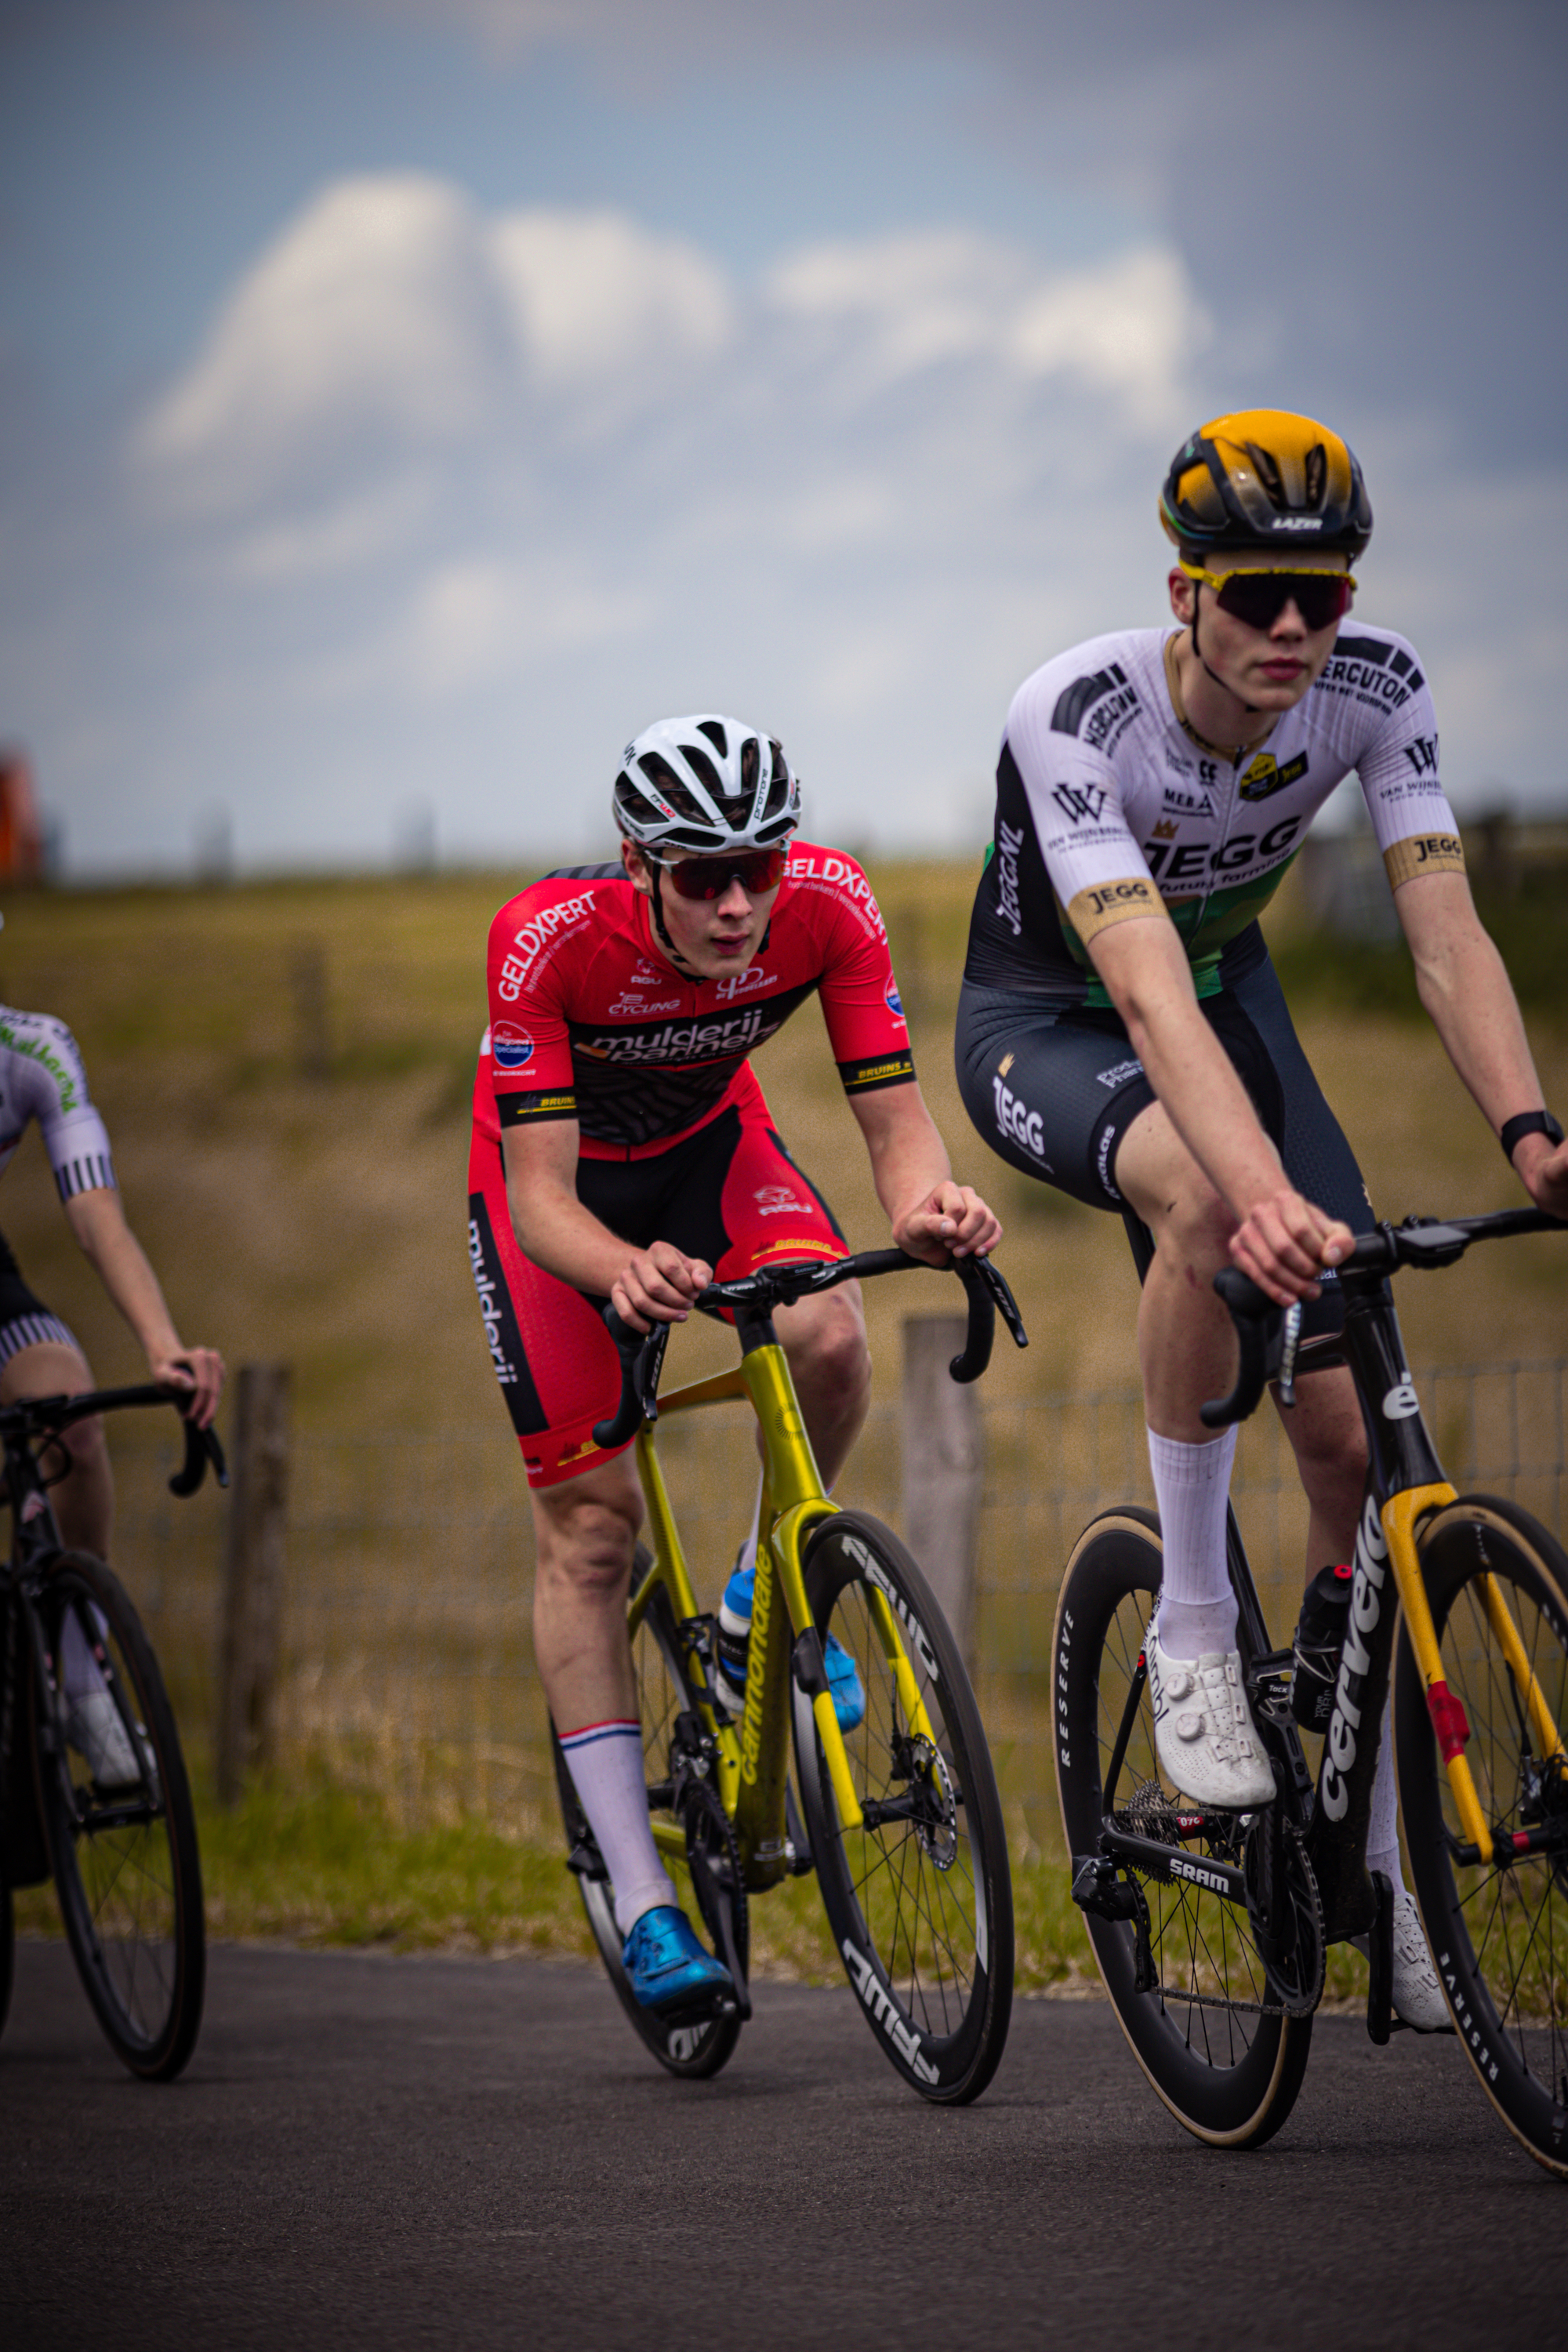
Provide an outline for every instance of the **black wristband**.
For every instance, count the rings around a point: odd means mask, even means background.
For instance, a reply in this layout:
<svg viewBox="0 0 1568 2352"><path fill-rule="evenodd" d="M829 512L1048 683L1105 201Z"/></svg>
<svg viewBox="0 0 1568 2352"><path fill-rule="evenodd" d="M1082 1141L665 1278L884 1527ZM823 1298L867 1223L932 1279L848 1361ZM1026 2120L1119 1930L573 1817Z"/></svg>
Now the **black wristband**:
<svg viewBox="0 0 1568 2352"><path fill-rule="evenodd" d="M1554 1145L1563 1141L1564 1130L1560 1121L1545 1108L1520 1113L1507 1120L1500 1129L1500 1140L1505 1155L1511 1165L1513 1150L1523 1137L1532 1133L1543 1133Z"/></svg>

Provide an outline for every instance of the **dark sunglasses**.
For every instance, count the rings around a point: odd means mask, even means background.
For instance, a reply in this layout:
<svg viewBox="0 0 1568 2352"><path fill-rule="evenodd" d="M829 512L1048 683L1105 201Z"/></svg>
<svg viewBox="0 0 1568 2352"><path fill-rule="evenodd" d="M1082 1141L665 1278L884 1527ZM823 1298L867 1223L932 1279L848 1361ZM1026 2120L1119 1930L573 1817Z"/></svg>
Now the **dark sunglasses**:
<svg viewBox="0 0 1568 2352"><path fill-rule="evenodd" d="M1187 577L1212 586L1220 608L1249 627L1262 632L1271 628L1288 602L1294 602L1307 629L1315 632L1340 621L1349 610L1356 583L1351 574L1321 571L1241 570L1217 574L1184 562L1178 566Z"/></svg>
<svg viewBox="0 0 1568 2352"><path fill-rule="evenodd" d="M665 873L679 895L691 901L714 901L724 895L732 880L738 879L749 896L764 895L781 884L787 862L788 849L784 845L717 856L689 856L672 862L643 850L644 858Z"/></svg>

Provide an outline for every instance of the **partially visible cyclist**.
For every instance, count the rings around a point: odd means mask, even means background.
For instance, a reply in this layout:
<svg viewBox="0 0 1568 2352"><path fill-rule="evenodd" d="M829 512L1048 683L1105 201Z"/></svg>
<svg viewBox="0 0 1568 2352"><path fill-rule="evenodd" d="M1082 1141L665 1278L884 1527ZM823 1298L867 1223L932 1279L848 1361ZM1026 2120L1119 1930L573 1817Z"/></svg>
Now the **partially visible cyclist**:
<svg viewBox="0 0 1568 2352"><path fill-rule="evenodd" d="M731 1979L694 1936L653 1842L625 1607L642 1500L632 1456L597 1448L591 1432L616 1407L620 1367L598 1312L607 1298L634 1328L685 1320L700 1290L769 1262L847 1255L838 1223L775 1129L748 1059L814 992L896 1243L935 1263L994 1246L1001 1226L976 1193L957 1182L919 1088L882 920L863 871L847 855L799 840L800 791L778 741L736 719L712 714L658 721L626 745L612 791L619 860L551 873L500 908L489 940L489 1025L480 1048L469 1177L469 1250L491 1358L524 1455L536 1536L535 1650L541 1676L577 1793L611 1879L630 1984L643 2005L668 2012L722 1998ZM868 1406L870 1368L858 1289L850 1285L781 1310L776 1320L824 1481L839 1475ZM749 1618L751 1562L745 1552L724 1594L727 1624ZM835 1703L863 1706L846 1654Z"/></svg>
<svg viewBox="0 0 1568 2352"><path fill-rule="evenodd" d="M1373 518L1359 464L1340 436L1310 418L1264 409L1213 419L1178 451L1159 509L1178 556L1168 584L1175 629L1121 632L1075 646L1026 678L1011 705L998 769L994 841L974 904L956 1042L960 1082L973 1124L1014 1166L1097 1206L1130 1212L1136 1244L1152 1240L1138 1323L1152 1464L1163 1540L1163 1591L1145 1644L1162 1770L1199 1803L1249 1809L1274 1794L1242 1685L1225 1556L1225 1514L1236 1432L1211 1439L1197 1408L1230 1385L1235 1340L1211 1277L1235 1262L1279 1302L1303 1299L1305 1332L1339 1328L1336 1265L1373 1219L1358 1167L1299 1045L1257 920L1300 846L1314 813L1350 770L1358 773L1426 1005L1455 1065L1537 1205L1568 1216L1568 1150L1543 1098L1504 964L1474 913L1457 826L1440 784L1433 699L1412 646L1386 628L1343 630ZM1352 1559L1367 1452L1349 1372L1341 1367L1303 1379L1285 1423L1310 1504L1308 1573ZM1425 2031L1447 2025L1447 2011L1400 1868L1388 1709L1367 1856L1395 1888L1394 1995L1401 2017Z"/></svg>
<svg viewBox="0 0 1568 2352"><path fill-rule="evenodd" d="M69 1028L50 1015L0 1006L0 1171L10 1163L31 1119L37 1123L69 1228L143 1350L152 1380L189 1391L188 1414L205 1427L213 1421L224 1379L223 1360L216 1349L185 1347L176 1331L156 1276L125 1218L106 1129L89 1097L82 1060ZM37 1397L84 1394L97 1384L74 1332L31 1291L6 1241L0 1234L0 1405ZM141 1771L74 1612L67 1616L61 1670L68 1706L68 1735L102 1790L132 1785ZM65 1544L107 1559L112 1549L113 1482L101 1418L96 1416L73 1425L58 1439L65 1471L50 1496Z"/></svg>

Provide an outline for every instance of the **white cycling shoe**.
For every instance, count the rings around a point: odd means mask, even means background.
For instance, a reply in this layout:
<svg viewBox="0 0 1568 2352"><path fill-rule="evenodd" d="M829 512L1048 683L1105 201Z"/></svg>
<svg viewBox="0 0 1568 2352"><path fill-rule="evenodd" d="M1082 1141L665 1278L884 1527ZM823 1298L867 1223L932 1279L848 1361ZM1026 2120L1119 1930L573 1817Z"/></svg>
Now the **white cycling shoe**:
<svg viewBox="0 0 1568 2352"><path fill-rule="evenodd" d="M1392 2001L1397 2016L1408 2027L1423 2033L1450 2030L1452 2022L1415 1901L1402 1887L1394 1892L1392 1937ZM1366 1956L1369 1939L1365 1937L1352 1937L1353 1947Z"/></svg>
<svg viewBox="0 0 1568 2352"><path fill-rule="evenodd" d="M1276 1790L1272 1770L1259 1741L1247 1703L1237 1651L1206 1652L1194 1661L1173 1660L1160 1649L1156 1621L1150 1621L1143 1648L1154 1715L1155 1751L1161 1771L1179 1791L1200 1805L1236 1811L1251 1811L1274 1800Z"/></svg>
<svg viewBox="0 0 1568 2352"><path fill-rule="evenodd" d="M77 1699L67 1717L66 1733L68 1745L82 1757L96 1785L105 1790L135 1787L142 1780L142 1769L110 1693L101 1689Z"/></svg>

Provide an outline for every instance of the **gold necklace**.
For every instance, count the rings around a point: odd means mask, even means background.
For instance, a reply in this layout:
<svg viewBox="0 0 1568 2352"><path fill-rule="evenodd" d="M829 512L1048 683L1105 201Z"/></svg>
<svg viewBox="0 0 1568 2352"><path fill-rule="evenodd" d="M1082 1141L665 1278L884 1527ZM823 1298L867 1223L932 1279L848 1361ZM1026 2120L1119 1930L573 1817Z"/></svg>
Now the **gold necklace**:
<svg viewBox="0 0 1568 2352"><path fill-rule="evenodd" d="M1165 673L1173 711L1179 725L1193 742L1201 749L1237 764L1248 751L1256 749L1257 745L1242 742L1231 749L1213 741L1197 730L1186 714L1180 689L1174 655L1179 631L1165 638L1163 649ZM1273 731L1273 723L1259 740L1267 740L1267 734Z"/></svg>

